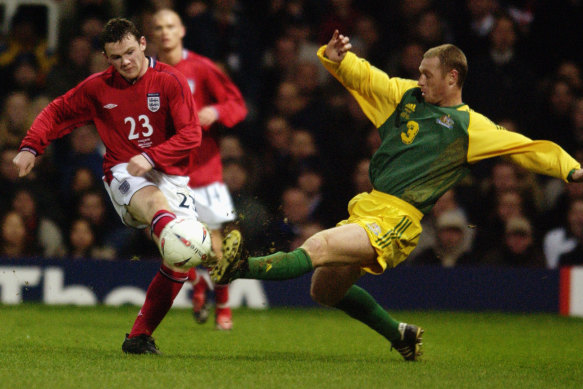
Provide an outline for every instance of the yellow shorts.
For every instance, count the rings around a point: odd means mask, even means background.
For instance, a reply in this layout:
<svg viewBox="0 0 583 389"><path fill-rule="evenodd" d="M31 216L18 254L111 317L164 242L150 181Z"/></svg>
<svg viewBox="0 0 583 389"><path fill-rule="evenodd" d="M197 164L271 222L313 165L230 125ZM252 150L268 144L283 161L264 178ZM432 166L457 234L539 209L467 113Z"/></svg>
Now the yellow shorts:
<svg viewBox="0 0 583 389"><path fill-rule="evenodd" d="M388 194L374 190L370 193L360 193L350 200L348 206L349 218L338 223L340 225L354 223L363 227L367 233L371 244L376 249L378 266L362 268L363 270L372 274L382 274L387 267L393 268L406 259L417 244L422 230L420 222L423 215L420 211L410 204L398 198Z"/></svg>

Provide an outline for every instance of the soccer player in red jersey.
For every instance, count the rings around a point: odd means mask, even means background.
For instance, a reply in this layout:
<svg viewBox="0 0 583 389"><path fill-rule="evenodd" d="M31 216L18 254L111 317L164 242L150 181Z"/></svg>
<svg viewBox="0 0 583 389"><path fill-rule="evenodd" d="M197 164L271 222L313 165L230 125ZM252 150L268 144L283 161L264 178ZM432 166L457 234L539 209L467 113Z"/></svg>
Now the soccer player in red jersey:
<svg viewBox="0 0 583 389"><path fill-rule="evenodd" d="M102 33L103 52L111 66L104 71L90 76L65 94L55 99L38 115L21 144L20 151L13 160L21 176L27 175L34 166L36 156L42 154L50 142L69 133L75 128L89 122L94 123L106 149L103 166L105 187L116 210L126 225L137 228L151 227L153 238L157 240L165 226L176 217L197 218L192 192L188 186L188 174L193 150L201 144L201 128L197 117L195 103L185 77L172 67L145 56L146 41L132 22L122 18L114 18L106 24ZM130 332L123 343L122 350L127 353L146 354L159 354L158 350L151 335L171 307L175 297L188 277L187 273L171 267L164 262L148 288L146 299Z"/></svg>
<svg viewBox="0 0 583 389"><path fill-rule="evenodd" d="M248 112L240 91L233 83L210 59L185 49L182 42L185 32L185 28L178 14L170 9L161 9L153 17L153 40L157 47L158 59L173 66L186 76L198 110L198 116L203 130L202 143L192 161L189 185L194 190L196 206L200 221L206 224L211 229L213 248L217 256L221 253L222 229L224 224L234 220L236 216L231 198L222 176L222 167L218 144L218 132L215 123L219 123L227 127L232 127L242 121ZM208 315L206 296L211 278L205 279L206 273L192 269L189 275L194 284L193 309L196 321L201 324L207 321ZM217 330L228 330L232 329L232 315L228 303L228 285L213 285L216 303L215 322Z"/></svg>

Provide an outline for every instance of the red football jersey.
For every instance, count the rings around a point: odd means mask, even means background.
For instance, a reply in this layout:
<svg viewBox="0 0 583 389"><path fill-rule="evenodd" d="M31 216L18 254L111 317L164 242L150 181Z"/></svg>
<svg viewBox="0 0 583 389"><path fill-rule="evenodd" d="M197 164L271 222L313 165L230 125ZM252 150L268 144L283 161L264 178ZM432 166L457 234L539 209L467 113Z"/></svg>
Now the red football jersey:
<svg viewBox="0 0 583 389"><path fill-rule="evenodd" d="M174 66L185 75L194 97L195 102L198 109L208 106L215 108L218 114L218 122L227 127L232 127L243 120L247 114L247 109L241 93L234 84L210 59L187 50L183 50L182 60ZM208 128L204 128L201 147L196 150L195 156L192 160L189 185L194 188L208 185L213 182L222 181L222 168L221 159L217 142L217 133Z"/></svg>
<svg viewBox="0 0 583 389"><path fill-rule="evenodd" d="M113 67L89 77L64 95L53 100L36 118L21 145L21 149L31 149L40 155L51 141L69 133L75 128L89 122L93 122L106 148L103 167L107 179L110 168L120 163L127 162L134 156L141 153L153 164L156 169L168 174L177 175L188 175L194 148L200 145L202 137L195 104L185 77L170 66L149 58L149 67L144 75L131 85Z"/></svg>

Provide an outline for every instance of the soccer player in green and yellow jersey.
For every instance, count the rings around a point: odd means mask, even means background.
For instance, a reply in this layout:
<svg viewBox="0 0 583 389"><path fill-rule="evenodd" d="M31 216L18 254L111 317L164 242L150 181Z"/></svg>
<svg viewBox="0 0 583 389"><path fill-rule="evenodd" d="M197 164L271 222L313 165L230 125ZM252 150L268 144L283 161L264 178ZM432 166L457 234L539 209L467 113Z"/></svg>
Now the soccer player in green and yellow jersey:
<svg viewBox="0 0 583 389"><path fill-rule="evenodd" d="M358 194L348 204L349 218L340 222L336 227L322 231L309 238L300 248L288 253L280 252L263 257L246 257L241 255L242 236L235 230L223 241L224 256L211 272L216 281L225 283L237 278L250 278L276 280L293 278L314 270L310 295L319 303L338 308L371 327L390 341L406 360L417 360L421 353L420 349L423 330L417 326L396 321L365 291L354 284L364 272L380 274L388 267L394 267L404 260L416 246L421 230L420 220L432 207L438 198L468 173L469 165L486 158L505 155L517 164L532 171L560 178L566 181L583 181L581 165L557 145L548 141L535 141L517 133L507 131L462 103L462 88L468 69L466 57L460 49L450 44L434 47L425 53L419 68L420 76L417 81L393 78L352 53L349 39L335 31L329 43L318 50L318 57L329 72L341 82L356 99L363 111L380 132L382 144L372 158L369 172L373 188L372 192Z"/></svg>

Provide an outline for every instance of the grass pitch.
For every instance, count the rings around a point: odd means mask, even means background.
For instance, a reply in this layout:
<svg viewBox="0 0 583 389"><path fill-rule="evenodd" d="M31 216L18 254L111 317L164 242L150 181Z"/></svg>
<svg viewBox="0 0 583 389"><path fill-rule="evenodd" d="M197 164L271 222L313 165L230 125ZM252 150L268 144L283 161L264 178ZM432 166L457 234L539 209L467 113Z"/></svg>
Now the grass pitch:
<svg viewBox="0 0 583 389"><path fill-rule="evenodd" d="M237 388L517 388L580 388L583 383L583 320L550 314L519 314L440 312L392 312L396 318L425 327L423 362L406 363L395 350L391 352L389 343L362 324L335 310L319 309L274 309L263 311L241 309L234 312L234 330L228 333L215 331L212 323L196 325L189 310L172 309L155 334L162 356L144 356L126 355L121 352L121 344L138 311L138 307L54 307L32 304L0 307L0 388Z"/></svg>

